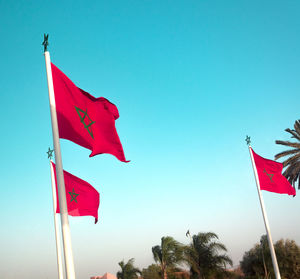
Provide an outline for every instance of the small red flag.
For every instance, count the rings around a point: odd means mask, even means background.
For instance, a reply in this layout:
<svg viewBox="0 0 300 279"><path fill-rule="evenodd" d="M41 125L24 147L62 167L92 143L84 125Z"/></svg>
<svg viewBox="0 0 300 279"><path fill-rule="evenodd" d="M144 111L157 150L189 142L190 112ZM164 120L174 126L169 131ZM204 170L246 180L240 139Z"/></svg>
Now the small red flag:
<svg viewBox="0 0 300 279"><path fill-rule="evenodd" d="M276 193L282 194L286 194L295 196L296 192L295 190L288 181L282 174L283 165L281 163L264 158L255 153L251 147L250 147L254 160L257 171L258 176L260 185L260 189Z"/></svg>
<svg viewBox="0 0 300 279"><path fill-rule="evenodd" d="M118 158L120 161L127 162L125 158L123 149L115 127L115 120L118 119L119 115L117 107L106 99L102 97L96 98L79 88L61 71L53 64L51 63L57 115L59 132L59 137L73 142L92 151L90 157L99 154L106 153L111 154Z"/></svg>
<svg viewBox="0 0 300 279"><path fill-rule="evenodd" d="M87 215L95 217L95 224L98 220L98 210L100 202L100 196L97 190L90 185L90 184L66 171L63 171L64 175L64 179L66 192L66 197L68 210L68 214L72 216L87 216ZM56 188L56 192L57 206L56 213L60 213L58 193L57 189L56 168L55 164L51 161L51 167L54 172Z"/></svg>

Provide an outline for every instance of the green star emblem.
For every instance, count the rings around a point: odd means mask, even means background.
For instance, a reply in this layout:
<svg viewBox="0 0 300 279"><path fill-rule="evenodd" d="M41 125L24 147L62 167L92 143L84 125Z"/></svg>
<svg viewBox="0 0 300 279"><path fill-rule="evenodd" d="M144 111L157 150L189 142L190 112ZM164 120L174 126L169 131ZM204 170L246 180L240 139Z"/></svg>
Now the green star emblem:
<svg viewBox="0 0 300 279"><path fill-rule="evenodd" d="M248 146L251 144L250 136L247 135L245 140Z"/></svg>
<svg viewBox="0 0 300 279"><path fill-rule="evenodd" d="M48 51L47 50L47 48L49 44L48 40L49 34L44 34L44 40L42 44L44 47L44 52Z"/></svg>
<svg viewBox="0 0 300 279"><path fill-rule="evenodd" d="M48 159L52 160L50 159L52 159L54 150L51 150L49 147L47 152L46 152L48 155Z"/></svg>
<svg viewBox="0 0 300 279"><path fill-rule="evenodd" d="M91 136L94 139L91 127L91 125L95 123L95 121L92 121L87 112L87 108L85 111L75 106L76 111L78 115L80 118L81 123L83 124L85 129L87 129L88 132Z"/></svg>
<svg viewBox="0 0 300 279"><path fill-rule="evenodd" d="M269 178L271 182L273 182L272 177L273 179L274 174L269 173L271 174L267 173L267 172L264 168L264 171L262 172L266 173L266 174Z"/></svg>
<svg viewBox="0 0 300 279"><path fill-rule="evenodd" d="M71 193L70 191L69 193L71 196L71 202L74 200L77 204L77 196L80 194L76 194L74 190L74 187Z"/></svg>

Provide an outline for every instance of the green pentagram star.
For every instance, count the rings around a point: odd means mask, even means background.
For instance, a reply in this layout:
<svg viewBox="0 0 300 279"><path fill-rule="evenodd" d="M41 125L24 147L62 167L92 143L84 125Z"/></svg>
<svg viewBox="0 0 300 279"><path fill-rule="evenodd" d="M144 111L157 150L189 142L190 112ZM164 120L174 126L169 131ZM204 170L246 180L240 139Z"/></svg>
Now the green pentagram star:
<svg viewBox="0 0 300 279"><path fill-rule="evenodd" d="M74 190L74 187L71 193L70 191L69 193L71 196L71 202L74 200L77 204L77 196L80 194L76 194Z"/></svg>
<svg viewBox="0 0 300 279"><path fill-rule="evenodd" d="M94 139L93 134L91 129L91 125L95 123L95 121L92 121L87 112L87 108L85 111L75 106L75 108L80 118L80 120L83 124L85 129L87 129L88 133L90 134L93 139ZM88 118L89 122L87 125L84 120L85 120L86 116ZM83 116L80 114L83 113Z"/></svg>
<svg viewBox="0 0 300 279"><path fill-rule="evenodd" d="M269 178L271 182L273 181L272 178L273 178L274 174L269 173L271 174L267 173L267 172L264 168L264 171L262 172L266 173L266 174Z"/></svg>
<svg viewBox="0 0 300 279"><path fill-rule="evenodd" d="M42 44L44 47L44 52L48 51L47 50L47 48L49 44L48 40L49 34L44 34L44 40Z"/></svg>
<svg viewBox="0 0 300 279"><path fill-rule="evenodd" d="M250 146L251 141L250 138L251 137L247 135L245 140L248 146L249 144Z"/></svg>
<svg viewBox="0 0 300 279"><path fill-rule="evenodd" d="M49 147L47 152L46 152L48 155L48 159L52 160L50 159L52 159L54 150L51 150Z"/></svg>

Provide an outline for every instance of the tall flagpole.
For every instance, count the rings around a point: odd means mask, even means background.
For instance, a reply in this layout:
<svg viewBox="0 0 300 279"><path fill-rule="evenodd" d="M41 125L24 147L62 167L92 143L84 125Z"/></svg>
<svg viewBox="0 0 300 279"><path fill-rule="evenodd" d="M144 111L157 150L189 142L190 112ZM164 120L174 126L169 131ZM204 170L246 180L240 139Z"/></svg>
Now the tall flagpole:
<svg viewBox="0 0 300 279"><path fill-rule="evenodd" d="M276 279L281 279L275 252L272 239L267 216L265 210L264 202L261 193L259 180L256 167L253 156L251 145L250 137L248 136L247 135L246 140L248 146L252 164L253 169L256 182L257 189L261 207L263 217L267 235L269 247L271 254L274 271Z"/></svg>
<svg viewBox="0 0 300 279"><path fill-rule="evenodd" d="M72 250L70 230L69 226L67 204L66 199L65 186L63 172L62 161L60 147L58 126L57 119L54 91L52 75L50 58L50 54L47 50L48 42L48 35L44 35L44 43L43 41L46 68L48 85L49 96L50 108L52 127L53 141L55 156L56 169L58 189L58 193L60 208L61 223L63 242L64 254L66 273L66 279L75 279L75 274L73 256Z"/></svg>
<svg viewBox="0 0 300 279"><path fill-rule="evenodd" d="M51 183L52 189L53 204L54 222L55 231L56 247L57 259L58 273L58 277L59 279L63 279L63 267L62 260L61 245L59 231L59 221L57 217L56 211L57 205L56 190L56 186L54 173L52 163L52 156L53 150L50 150L50 147L47 153L48 153L48 157L50 160Z"/></svg>

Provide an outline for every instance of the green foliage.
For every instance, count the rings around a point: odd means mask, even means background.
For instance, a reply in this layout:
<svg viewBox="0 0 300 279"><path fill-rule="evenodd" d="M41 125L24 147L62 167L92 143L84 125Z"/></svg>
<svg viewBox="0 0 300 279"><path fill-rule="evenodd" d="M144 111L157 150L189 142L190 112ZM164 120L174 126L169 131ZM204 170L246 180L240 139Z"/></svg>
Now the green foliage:
<svg viewBox="0 0 300 279"><path fill-rule="evenodd" d="M255 244L255 246L244 254L243 259L240 263L242 269L246 276L250 278L270 278L271 274L271 270L273 273L272 261L269 247L267 237L266 235L263 235L260 240L260 244Z"/></svg>
<svg viewBox="0 0 300 279"><path fill-rule="evenodd" d="M214 276L213 278L216 279L244 279L244 277L240 274L239 274L234 271L226 271L222 270L224 271L217 271Z"/></svg>
<svg viewBox="0 0 300 279"><path fill-rule="evenodd" d="M183 245L178 242L173 238L169 236L165 237L161 237L161 245L157 245L153 247L152 246L152 251L154 259L159 265L161 273L161 278L166 279L168 278L167 271L167 270L175 268L177 264L181 263L183 260Z"/></svg>
<svg viewBox="0 0 300 279"><path fill-rule="evenodd" d="M154 264L152 264L142 270L142 275L143 279L160 279L161 277L161 269L158 265Z"/></svg>
<svg viewBox="0 0 300 279"><path fill-rule="evenodd" d="M268 278L275 278L274 273L271 256L268 244L266 235L263 235L261 238L260 244L255 244L253 248L246 252L245 253L241 262L240 263L242 269L247 279ZM280 240L275 243L274 247L281 276L282 279L291 279L300 278L300 247L292 240Z"/></svg>
<svg viewBox="0 0 300 279"><path fill-rule="evenodd" d="M141 274L141 271L138 269L134 267L134 259L132 258L125 264L123 260L122 261L118 263L121 268L121 271L118 271L117 274L117 278L120 279L137 279L138 277L137 273L138 274Z"/></svg>
<svg viewBox="0 0 300 279"><path fill-rule="evenodd" d="M184 250L185 259L187 263L190 267L191 275L191 279L207 279L217 277L215 276L221 277L225 275L226 264L232 265L232 261L228 255L224 254L220 254L220 252L227 252L226 246L218 241L218 237L215 233L209 232L207 233L198 233L197 235L193 235L190 245L186 246Z"/></svg>
<svg viewBox="0 0 300 279"><path fill-rule="evenodd" d="M189 273L185 271L185 272L176 271L178 272L175 271L171 272L168 272L168 279L190 279Z"/></svg>
<svg viewBox="0 0 300 279"><path fill-rule="evenodd" d="M300 247L296 244L294 240L288 240L290 239L285 240L281 239L282 240L277 241L274 246L276 252L279 269L281 273L281 278L284 279L296 278L300 278Z"/></svg>

